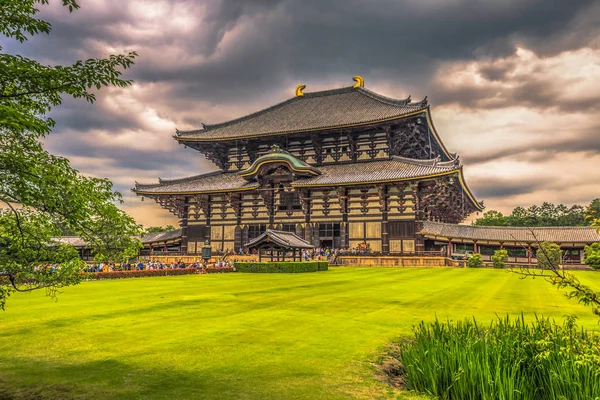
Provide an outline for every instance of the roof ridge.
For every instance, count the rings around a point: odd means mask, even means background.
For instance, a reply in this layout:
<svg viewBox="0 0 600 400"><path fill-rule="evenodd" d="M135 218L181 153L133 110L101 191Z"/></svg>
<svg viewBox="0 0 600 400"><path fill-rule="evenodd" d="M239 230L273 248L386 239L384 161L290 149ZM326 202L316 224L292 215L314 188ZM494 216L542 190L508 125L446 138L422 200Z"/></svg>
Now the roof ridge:
<svg viewBox="0 0 600 400"><path fill-rule="evenodd" d="M219 171L213 171L206 173L199 174L187 177L177 178L170 178L166 179L158 177L160 184L159 185L166 183L170 184L177 183L181 183L186 182L200 178L219 175L223 174L223 171L217 170Z"/></svg>
<svg viewBox="0 0 600 400"><path fill-rule="evenodd" d="M375 100L391 105L410 106L412 105L411 98L410 94L406 99L397 99L379 94L368 89L360 86L357 90L364 95L368 96ZM414 103L414 107L422 106L422 102L418 103Z"/></svg>
<svg viewBox="0 0 600 400"><path fill-rule="evenodd" d="M202 124L203 129L185 130L176 130L176 137L200 133L236 124L274 110L290 103L307 98L323 97L328 96L347 93L358 92L375 100L388 105L415 107L416 110L420 108L425 109L427 106L426 98L419 103L410 103L411 95L404 99L396 99L381 95L363 87L355 88L351 86L346 87L303 93L303 96L296 96L241 117L215 124Z"/></svg>
<svg viewBox="0 0 600 400"><path fill-rule="evenodd" d="M504 226L482 225L474 225L456 224L434 221L424 221L424 223L431 224L441 225L446 226L453 226L475 228L480 229L484 228L503 229L533 230L540 229L562 229L560 230L569 229L581 229L585 230L596 229L596 227L590 226L537 226L533 227L513 226Z"/></svg>
<svg viewBox="0 0 600 400"><path fill-rule="evenodd" d="M441 161L441 156L431 159L417 159L400 156L394 155L396 156L392 156L392 160L397 161L408 163L408 164L424 166L446 168L459 168L460 164L458 158L447 161Z"/></svg>
<svg viewBox="0 0 600 400"><path fill-rule="evenodd" d="M203 129L192 130L186 131L182 131L176 130L176 136L182 136L209 131L215 129L233 125L258 116L266 113L298 100L302 97L293 97L281 102L263 109L254 112L231 120L219 123L213 124L203 124Z"/></svg>

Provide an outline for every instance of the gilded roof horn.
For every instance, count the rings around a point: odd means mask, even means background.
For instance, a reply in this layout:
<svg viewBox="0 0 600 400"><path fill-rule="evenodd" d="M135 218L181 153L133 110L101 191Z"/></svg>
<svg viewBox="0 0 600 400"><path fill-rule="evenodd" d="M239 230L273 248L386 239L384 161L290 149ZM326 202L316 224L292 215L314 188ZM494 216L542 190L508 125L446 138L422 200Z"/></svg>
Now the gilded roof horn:
<svg viewBox="0 0 600 400"><path fill-rule="evenodd" d="M355 84L353 87L353 88L357 88L364 87L364 80L362 76L358 76L358 75L351 78L356 82Z"/></svg>
<svg viewBox="0 0 600 400"><path fill-rule="evenodd" d="M301 84L296 87L295 94L297 97L301 97L304 96L303 90L304 90L306 86L305 84Z"/></svg>

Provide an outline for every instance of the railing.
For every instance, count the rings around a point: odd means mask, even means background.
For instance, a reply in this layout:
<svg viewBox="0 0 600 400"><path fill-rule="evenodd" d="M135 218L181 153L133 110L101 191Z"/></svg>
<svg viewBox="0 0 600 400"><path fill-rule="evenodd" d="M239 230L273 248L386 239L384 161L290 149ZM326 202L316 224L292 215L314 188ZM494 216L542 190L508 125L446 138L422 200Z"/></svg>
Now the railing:
<svg viewBox="0 0 600 400"><path fill-rule="evenodd" d="M430 256L441 257L445 256L445 252L441 251L425 251L403 252L391 252L387 253L370 251L361 251L343 250L337 252L337 256L348 256L359 257L363 256L367 257L382 256L409 257L415 257Z"/></svg>

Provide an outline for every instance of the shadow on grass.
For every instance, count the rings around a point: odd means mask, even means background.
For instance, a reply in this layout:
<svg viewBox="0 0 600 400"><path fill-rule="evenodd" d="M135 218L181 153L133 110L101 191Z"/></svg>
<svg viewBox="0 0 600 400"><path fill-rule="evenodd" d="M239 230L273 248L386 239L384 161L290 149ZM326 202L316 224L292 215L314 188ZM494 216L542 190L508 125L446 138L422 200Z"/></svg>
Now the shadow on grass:
<svg viewBox="0 0 600 400"><path fill-rule="evenodd" d="M0 400L18 400L125 399L221 399L225 398L248 399L277 399L286 398L307 399L330 398L323 390L318 374L299 371L292 373L275 370L220 368L212 366L190 367L188 371L175 370L168 366L157 365L141 367L114 359L68 364L57 361L48 362L18 358L3 358L0 362Z"/></svg>
<svg viewBox="0 0 600 400"><path fill-rule="evenodd" d="M199 375L158 368L147 368L141 369L113 359L109 359L75 364L63 364L59 362L46 362L4 358L0 363L0 400L67 399L122 399L145 398L201 398L208 383Z"/></svg>

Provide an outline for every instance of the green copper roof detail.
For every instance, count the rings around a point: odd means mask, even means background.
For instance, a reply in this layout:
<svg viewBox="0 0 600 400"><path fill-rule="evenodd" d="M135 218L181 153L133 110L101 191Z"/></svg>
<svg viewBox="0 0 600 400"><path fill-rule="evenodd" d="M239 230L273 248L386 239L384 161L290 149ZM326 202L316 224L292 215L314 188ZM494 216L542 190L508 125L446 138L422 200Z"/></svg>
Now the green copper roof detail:
<svg viewBox="0 0 600 400"><path fill-rule="evenodd" d="M279 163L287 164L290 170L297 175L302 176L317 176L322 174L318 169L295 157L276 144L271 147L270 152L256 159L249 168L238 172L239 175L249 180L255 177L262 166L266 164Z"/></svg>

